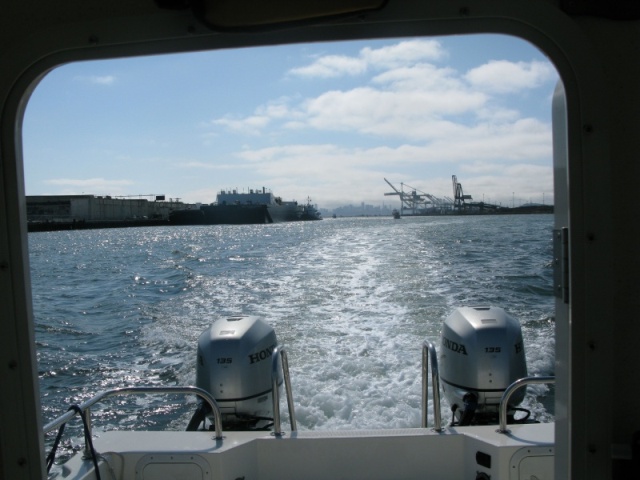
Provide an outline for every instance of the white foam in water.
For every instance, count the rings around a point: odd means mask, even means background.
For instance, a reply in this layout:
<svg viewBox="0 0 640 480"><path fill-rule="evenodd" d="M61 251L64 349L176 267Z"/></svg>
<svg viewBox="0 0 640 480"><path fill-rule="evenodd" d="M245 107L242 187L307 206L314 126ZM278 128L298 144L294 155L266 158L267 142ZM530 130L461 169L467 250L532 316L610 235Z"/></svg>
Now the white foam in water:
<svg viewBox="0 0 640 480"><path fill-rule="evenodd" d="M503 307L522 323L530 375L553 375L554 360L552 277L550 266L552 216L511 216L456 219L447 218L363 219L342 219L277 225L193 227L165 229L134 229L110 244L123 246L114 254L128 280L108 301L125 303L111 320L109 311L101 311L101 322L125 323L134 333L123 339L115 329L112 333L120 342L109 361L123 374L119 380L96 372L90 381L108 388L128 382L146 384L193 384L195 379L195 355L197 338L214 320L236 314L257 315L274 327L280 343L287 346L298 428L308 430L420 427L421 418L421 372L422 344L426 338L438 345L441 322L458 306L483 304ZM166 412L154 401L146 425L159 427L182 428L193 407L192 399ZM548 386L531 387L523 406L532 410L534 417L548 422L551 418ZM45 275L36 262L37 285L43 289L52 266ZM527 242L509 243L519 229L531 235ZM432 404L429 399L429 424L433 424ZM448 406L443 403L444 419L450 417ZM284 402L281 410L284 422L288 417ZM142 247L127 250L127 241ZM95 239L87 238L87 249ZM84 321L78 313L74 322Z"/></svg>

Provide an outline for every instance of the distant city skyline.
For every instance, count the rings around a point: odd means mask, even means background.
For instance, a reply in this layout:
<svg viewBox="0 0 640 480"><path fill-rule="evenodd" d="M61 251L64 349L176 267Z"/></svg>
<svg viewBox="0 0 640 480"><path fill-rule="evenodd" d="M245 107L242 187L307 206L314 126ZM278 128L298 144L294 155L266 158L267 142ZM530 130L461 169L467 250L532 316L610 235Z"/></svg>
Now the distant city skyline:
<svg viewBox="0 0 640 480"><path fill-rule="evenodd" d="M302 203L309 198L323 210L363 202L374 205L392 204L384 178L399 186L401 182L438 197L451 196L451 175L455 175L474 200L511 206L517 200L553 204L553 179L551 137L551 97L559 77L551 64L536 48L521 40L498 35L320 43L76 63L62 66L49 73L35 90L27 106L23 128L26 195L62 194L129 195L160 194L189 203L211 203L220 189L268 188L277 196Z"/></svg>

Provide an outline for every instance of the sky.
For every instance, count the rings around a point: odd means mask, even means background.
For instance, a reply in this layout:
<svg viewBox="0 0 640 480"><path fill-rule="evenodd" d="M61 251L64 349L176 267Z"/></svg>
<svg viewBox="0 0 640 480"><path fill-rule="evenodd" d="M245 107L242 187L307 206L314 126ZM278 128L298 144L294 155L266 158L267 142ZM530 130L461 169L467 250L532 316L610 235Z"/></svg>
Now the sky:
<svg viewBox="0 0 640 480"><path fill-rule="evenodd" d="M498 35L476 35L306 44L73 63L53 69L40 83L28 102L23 127L26 195L92 194L118 196L161 195L191 203L212 203L220 190L236 189L240 191L265 187L285 200L311 201L321 208L365 204L399 207L398 196L384 196L392 191L385 178L397 188L414 189L439 197L453 197L452 174L474 200L511 206L529 202L553 204L551 100L558 78L555 68L538 49L519 39Z"/></svg>

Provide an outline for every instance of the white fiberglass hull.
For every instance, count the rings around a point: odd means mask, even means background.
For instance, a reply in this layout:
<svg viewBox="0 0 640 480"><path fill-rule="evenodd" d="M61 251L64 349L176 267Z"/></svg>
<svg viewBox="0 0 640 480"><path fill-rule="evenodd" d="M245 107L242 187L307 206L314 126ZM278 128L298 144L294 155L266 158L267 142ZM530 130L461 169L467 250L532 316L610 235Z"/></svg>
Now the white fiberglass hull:
<svg viewBox="0 0 640 480"><path fill-rule="evenodd" d="M554 452L554 424L510 425L511 434L496 433L496 426L455 427L439 433L427 428L385 430L289 432L279 438L267 432L224 432L223 440L216 440L213 432L103 432L94 439L95 448L100 454L101 478L128 479L261 479L266 480L347 478L358 479L436 478L441 480L471 478L483 473L493 480L508 479L553 478ZM77 455L63 466L65 479L94 478L92 461Z"/></svg>

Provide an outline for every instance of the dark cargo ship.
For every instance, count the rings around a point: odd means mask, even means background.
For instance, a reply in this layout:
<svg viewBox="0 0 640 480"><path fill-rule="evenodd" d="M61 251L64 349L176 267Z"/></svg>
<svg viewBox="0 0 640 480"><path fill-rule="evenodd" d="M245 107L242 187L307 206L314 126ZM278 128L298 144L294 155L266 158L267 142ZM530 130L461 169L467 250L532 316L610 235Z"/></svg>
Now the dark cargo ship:
<svg viewBox="0 0 640 480"><path fill-rule="evenodd" d="M285 201L263 188L256 190L252 189L247 192L240 192L236 190L222 191L218 194L214 204L202 205L196 209L190 209L176 210L169 215L169 223L179 225L204 225L227 224L261 224L303 220L303 208L295 201Z"/></svg>

